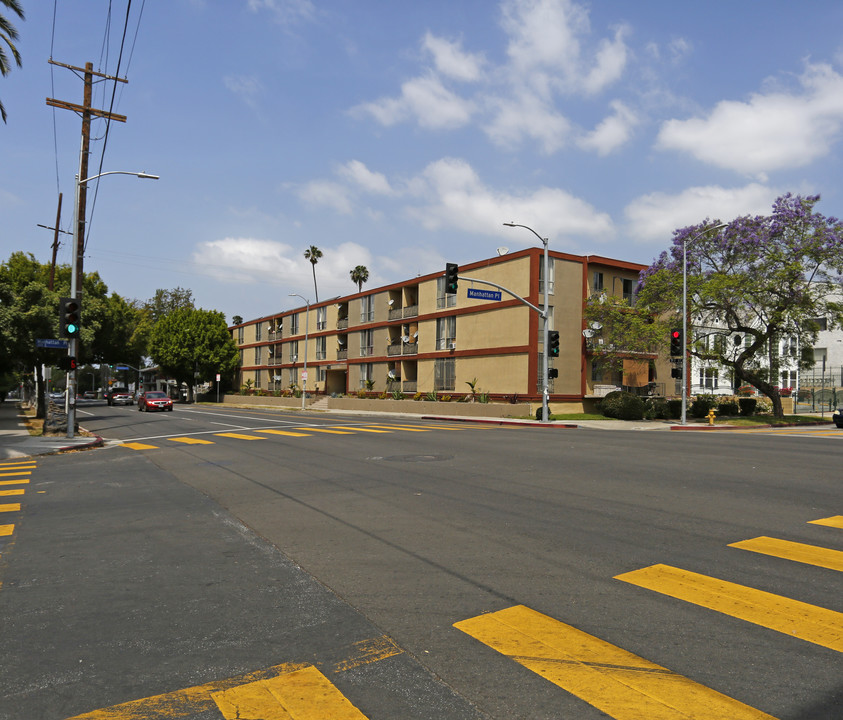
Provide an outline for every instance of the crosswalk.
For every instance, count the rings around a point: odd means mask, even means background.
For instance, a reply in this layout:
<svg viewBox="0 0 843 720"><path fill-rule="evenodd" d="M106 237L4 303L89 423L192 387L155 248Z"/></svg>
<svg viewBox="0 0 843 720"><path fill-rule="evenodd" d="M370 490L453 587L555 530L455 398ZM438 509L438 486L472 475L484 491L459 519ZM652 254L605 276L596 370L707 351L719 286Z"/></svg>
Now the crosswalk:
<svg viewBox="0 0 843 720"><path fill-rule="evenodd" d="M30 483L30 477L36 466L36 460L28 459L0 462L0 543L5 538L13 538L16 523L22 508L22 500ZM0 552L2 552L2 544L0 544Z"/></svg>
<svg viewBox="0 0 843 720"><path fill-rule="evenodd" d="M289 427L282 429L276 427L270 428L241 429L237 431L218 431L186 436L172 436L164 438L157 438L153 441L147 440L135 440L122 442L121 447L136 451L160 449L171 443L186 445L211 445L216 442L213 438L224 438L249 442L267 439L273 437L305 438L321 436L346 436L374 434L407 433L427 433L435 431L485 431L494 430L493 426L479 425L433 424L429 425L369 424L359 425L329 425Z"/></svg>

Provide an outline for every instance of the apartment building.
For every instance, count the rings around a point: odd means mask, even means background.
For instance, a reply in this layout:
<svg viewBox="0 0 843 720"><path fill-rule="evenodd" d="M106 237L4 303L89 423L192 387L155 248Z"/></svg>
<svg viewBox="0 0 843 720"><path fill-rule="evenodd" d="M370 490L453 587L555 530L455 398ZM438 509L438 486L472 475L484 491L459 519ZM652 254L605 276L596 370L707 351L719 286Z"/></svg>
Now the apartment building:
<svg viewBox="0 0 843 720"><path fill-rule="evenodd" d="M255 319L230 328L241 353L240 382L261 390L278 391L294 386L310 392L348 394L363 390L382 392L464 394L475 379L478 390L495 399L541 400L543 343L542 320L521 298L542 309L544 301L543 248L531 248L459 266L460 286L456 295L445 294L444 270L435 273ZM560 355L549 362L559 375L550 381L550 400L556 412L578 411L612 387L633 387L644 393L663 393L671 366L655 357L631 358L623 371L606 378L595 361L600 351L584 324L583 303L591 292L624 295L634 302L634 288L643 265L594 256L577 256L551 251L547 282L550 328L560 333ZM518 297L500 291L482 280L507 289ZM303 379L305 357L308 375Z"/></svg>

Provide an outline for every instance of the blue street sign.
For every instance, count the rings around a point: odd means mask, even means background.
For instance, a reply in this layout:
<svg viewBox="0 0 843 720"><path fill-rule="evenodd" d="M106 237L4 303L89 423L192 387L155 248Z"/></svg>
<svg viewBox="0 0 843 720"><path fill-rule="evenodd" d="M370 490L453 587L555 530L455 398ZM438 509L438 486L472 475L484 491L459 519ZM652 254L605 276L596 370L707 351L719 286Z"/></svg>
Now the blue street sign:
<svg viewBox="0 0 843 720"><path fill-rule="evenodd" d="M68 341L65 339L36 339L36 347L47 348L64 349L68 349Z"/></svg>
<svg viewBox="0 0 843 720"><path fill-rule="evenodd" d="M502 295L501 291L483 290L481 289L469 288L467 292L467 297L476 299L497 301L501 301Z"/></svg>
<svg viewBox="0 0 843 720"><path fill-rule="evenodd" d="M116 370L120 370L120 371L129 369L129 366L125 365L116 365L115 368Z"/></svg>

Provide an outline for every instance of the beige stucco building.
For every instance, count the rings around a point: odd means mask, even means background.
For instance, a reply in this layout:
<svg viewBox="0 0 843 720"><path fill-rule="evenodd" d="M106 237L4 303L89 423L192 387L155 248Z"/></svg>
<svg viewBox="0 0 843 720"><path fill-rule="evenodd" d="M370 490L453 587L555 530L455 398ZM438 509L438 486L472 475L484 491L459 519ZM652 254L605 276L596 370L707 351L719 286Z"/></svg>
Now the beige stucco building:
<svg viewBox="0 0 843 720"><path fill-rule="evenodd" d="M462 395L470 391L468 383L476 380L477 392L488 393L492 400L541 400L542 320L537 312L519 301L518 296L541 309L544 299L542 248L532 248L459 266L460 284L456 295L445 294L444 271L310 305L245 322L230 329L241 353L240 383L265 391L281 391L293 386L321 393L351 394L359 391ZM550 327L560 333L560 355L549 362L559 375L550 381L550 401L553 412L589 410L594 400L616 386L636 387L644 394L662 394L673 391L669 364L655 357L631 358L621 373L603 377L592 359L597 340L584 338L583 301L594 292L628 297L634 303L634 290L643 265L594 256L576 256L551 251L548 291ZM518 297L502 292L500 301L469 296L497 290L481 280L506 288ZM307 360L307 378L302 380L305 356Z"/></svg>

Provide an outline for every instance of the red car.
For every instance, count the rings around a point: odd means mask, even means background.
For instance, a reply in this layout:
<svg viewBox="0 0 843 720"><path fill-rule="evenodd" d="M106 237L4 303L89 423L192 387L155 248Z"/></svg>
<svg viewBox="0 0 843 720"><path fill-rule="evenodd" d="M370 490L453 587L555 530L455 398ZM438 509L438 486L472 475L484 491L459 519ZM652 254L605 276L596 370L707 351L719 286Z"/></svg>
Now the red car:
<svg viewBox="0 0 843 720"><path fill-rule="evenodd" d="M161 410L173 411L173 404L171 399L163 391L148 391L141 394L138 400L138 411Z"/></svg>

